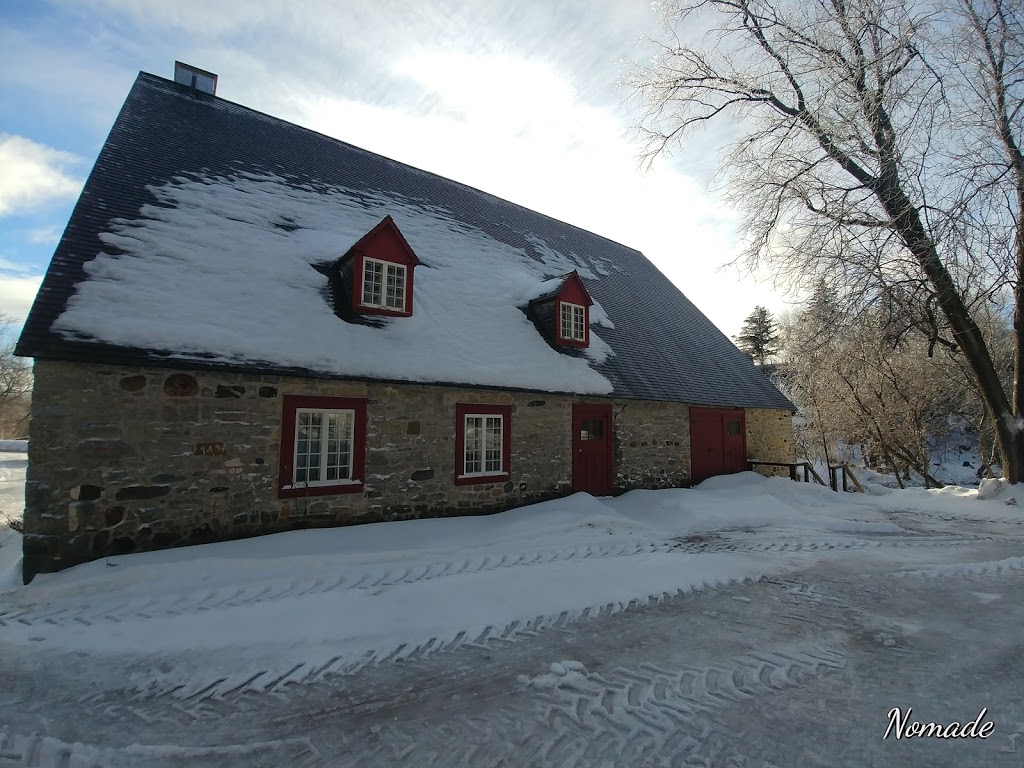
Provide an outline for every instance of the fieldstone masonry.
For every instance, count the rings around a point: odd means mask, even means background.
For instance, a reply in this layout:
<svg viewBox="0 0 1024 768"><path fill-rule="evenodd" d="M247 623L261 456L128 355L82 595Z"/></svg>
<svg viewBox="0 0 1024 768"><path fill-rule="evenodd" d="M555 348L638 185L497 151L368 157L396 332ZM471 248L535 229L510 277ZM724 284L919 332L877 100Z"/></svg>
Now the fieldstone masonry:
<svg viewBox="0 0 1024 768"><path fill-rule="evenodd" d="M605 399L412 384L393 384L217 372L107 366L36 360L30 434L25 517L25 578L107 555L245 537L291 529L423 517L491 512L571 493L571 411L573 402L610 402ZM293 499L277 498L282 396L288 394L368 398L364 492ZM682 404L614 400L614 475L617 490L686 486L689 481L689 407ZM503 483L455 486L455 408L457 403L509 404L512 408L511 480ZM748 444L752 457L774 457L792 454L792 428L788 411L747 411Z"/></svg>
<svg viewBox="0 0 1024 768"><path fill-rule="evenodd" d="M617 490L629 490L639 488L662 488L688 486L690 477L689 405L672 403L637 401L623 401L613 405L614 431L614 457L615 485Z"/></svg>
<svg viewBox="0 0 1024 768"><path fill-rule="evenodd" d="M792 415L790 411L781 409L747 409L745 412L747 453L749 458L754 458L766 461L791 462L795 460L795 446L792 425ZM787 468L771 468L761 467L758 471L765 475L788 476L789 472Z"/></svg>

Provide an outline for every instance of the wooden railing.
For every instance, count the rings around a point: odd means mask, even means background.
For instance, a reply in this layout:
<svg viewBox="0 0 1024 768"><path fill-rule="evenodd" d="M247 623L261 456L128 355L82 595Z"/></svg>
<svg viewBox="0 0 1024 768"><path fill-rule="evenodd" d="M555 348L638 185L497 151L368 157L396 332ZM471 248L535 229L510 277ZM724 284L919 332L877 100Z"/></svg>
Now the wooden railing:
<svg viewBox="0 0 1024 768"><path fill-rule="evenodd" d="M830 465L829 469L831 488L835 491L839 491L839 475L841 475L841 486L843 492L849 492L848 481L852 483L856 492L865 493L865 489L857 479L848 465L844 464L840 465Z"/></svg>
<svg viewBox="0 0 1024 768"><path fill-rule="evenodd" d="M819 484L825 486L827 485L808 462L778 462L755 460L747 460L748 469L753 470L759 466L787 468L789 472L789 476L791 480L800 482L801 469L803 482L811 482L811 477Z"/></svg>
<svg viewBox="0 0 1024 768"><path fill-rule="evenodd" d="M747 460L748 469L753 470L757 467L776 467L788 469L790 479L797 482L801 481L801 473L803 482L811 482L811 478L817 483L838 492L841 485L843 492L848 492L851 482L856 492L865 492L864 488L856 478L848 465L828 465L830 483L826 483L809 462L778 462L755 460Z"/></svg>

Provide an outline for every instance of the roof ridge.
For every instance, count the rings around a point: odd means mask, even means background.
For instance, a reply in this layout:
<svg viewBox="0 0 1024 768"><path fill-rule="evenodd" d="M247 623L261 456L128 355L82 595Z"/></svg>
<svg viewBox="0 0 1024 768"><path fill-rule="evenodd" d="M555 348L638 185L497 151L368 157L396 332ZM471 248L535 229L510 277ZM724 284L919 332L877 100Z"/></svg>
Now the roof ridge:
<svg viewBox="0 0 1024 768"><path fill-rule="evenodd" d="M216 95L203 93L204 99L214 99L253 113L271 121L287 125L349 148L387 161L411 170L457 186L514 207L527 211L531 214L562 225L566 225L592 236L617 246L645 256L642 252L625 244L605 236L516 202L511 201L466 183L451 178L372 151L318 131ZM184 87L172 80L156 74L140 70L137 79L147 78L178 87Z"/></svg>

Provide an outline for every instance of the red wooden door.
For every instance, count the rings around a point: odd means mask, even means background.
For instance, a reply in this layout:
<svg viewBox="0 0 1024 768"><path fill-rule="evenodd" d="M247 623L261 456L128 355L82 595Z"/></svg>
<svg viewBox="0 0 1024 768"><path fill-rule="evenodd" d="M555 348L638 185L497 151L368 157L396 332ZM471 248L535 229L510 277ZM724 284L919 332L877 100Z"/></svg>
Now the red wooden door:
<svg viewBox="0 0 1024 768"><path fill-rule="evenodd" d="M723 430L723 475L745 471L747 467L747 455L745 437L745 419L743 410L722 412Z"/></svg>
<svg viewBox="0 0 1024 768"><path fill-rule="evenodd" d="M708 408L690 408L691 464L691 482L695 484L713 476L744 471L746 467L745 420L743 410Z"/></svg>
<svg viewBox="0 0 1024 768"><path fill-rule="evenodd" d="M610 405L573 404L572 427L573 432L572 445L572 486L574 491L589 493L596 496L610 494L613 488L612 475L612 410Z"/></svg>

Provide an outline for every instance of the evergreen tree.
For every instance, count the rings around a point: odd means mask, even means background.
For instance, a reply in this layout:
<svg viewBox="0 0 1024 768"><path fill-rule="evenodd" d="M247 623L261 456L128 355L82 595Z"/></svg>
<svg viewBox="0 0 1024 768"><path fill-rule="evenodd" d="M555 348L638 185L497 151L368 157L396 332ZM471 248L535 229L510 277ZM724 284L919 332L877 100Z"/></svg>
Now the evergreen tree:
<svg viewBox="0 0 1024 768"><path fill-rule="evenodd" d="M820 337L823 342L828 340L841 329L844 322L844 312L839 300L834 293L823 280L819 279L806 305L806 309L801 317L801 324L807 334L811 336Z"/></svg>
<svg viewBox="0 0 1024 768"><path fill-rule="evenodd" d="M767 359L774 357L778 352L777 344L779 336L776 324L771 312L762 306L756 306L752 313L745 320L739 336L734 337L738 347L757 363L763 365Z"/></svg>

